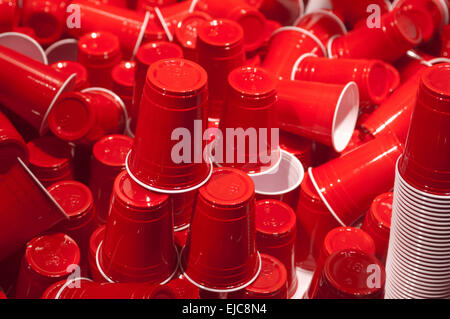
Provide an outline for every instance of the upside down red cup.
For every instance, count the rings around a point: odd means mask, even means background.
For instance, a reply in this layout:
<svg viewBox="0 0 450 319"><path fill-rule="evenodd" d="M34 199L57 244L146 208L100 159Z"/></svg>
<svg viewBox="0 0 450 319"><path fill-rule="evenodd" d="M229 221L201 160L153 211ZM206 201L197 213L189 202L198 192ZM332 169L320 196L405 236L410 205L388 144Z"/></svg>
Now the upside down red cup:
<svg viewBox="0 0 450 319"><path fill-rule="evenodd" d="M56 0L52 1L42 0L35 0L31 1L24 1L22 9L22 24L31 27L35 32L37 40L41 45L50 45L61 37L64 31L66 20L66 8L70 1L64 0Z"/></svg>
<svg viewBox="0 0 450 319"><path fill-rule="evenodd" d="M96 258L97 253L99 245L103 242L106 225L102 225L94 231L91 235L89 239L89 251L88 260L90 276L95 282L106 282L106 280L101 273L97 265Z"/></svg>
<svg viewBox="0 0 450 319"><path fill-rule="evenodd" d="M403 146L396 136L392 134L383 134L364 144L352 151L316 168L310 168L309 175L319 195L338 222L343 226L347 226L351 225L363 215L370 206L374 198L379 194L390 191L393 188L395 176L395 164L398 158L403 153Z"/></svg>
<svg viewBox="0 0 450 319"><path fill-rule="evenodd" d="M44 136L33 140L28 143L27 147L29 151L30 157L29 165L30 169L43 185L45 188L56 182L64 180L71 180L74 176L74 170L72 152L70 145L53 136Z"/></svg>
<svg viewBox="0 0 450 319"><path fill-rule="evenodd" d="M29 155L28 149L22 137L6 116L0 112L0 162L2 163L2 167L0 169L0 175L8 172L17 162L18 157L28 163Z"/></svg>
<svg viewBox="0 0 450 319"><path fill-rule="evenodd" d="M60 61L67 61L76 62L78 55L78 40L71 38L67 38L58 41L49 46L45 51L45 55L47 56L48 62L49 64L53 64Z"/></svg>
<svg viewBox="0 0 450 319"><path fill-rule="evenodd" d="M138 119L140 105L142 96L146 81L149 66L155 62L163 59L172 58L183 58L183 53L180 47L173 43L162 41L157 41L144 44L138 50L136 56L136 64L133 94L132 108L130 113L131 121L130 128L132 132L135 132Z"/></svg>
<svg viewBox="0 0 450 319"><path fill-rule="evenodd" d="M411 120L411 122L404 153L399 164L399 170L400 174L407 183L422 191L440 195L446 195L450 194L450 116L449 108L450 104L450 88L448 79L450 75L450 63L446 63L433 66L427 69L422 73L418 93Z"/></svg>
<svg viewBox="0 0 450 319"><path fill-rule="evenodd" d="M126 157L133 144L133 140L125 135L114 134L106 136L95 143L92 150L91 171L89 182L89 186L92 191L96 209L96 219L100 224L104 224L107 220L114 181L118 174L125 169L125 163Z"/></svg>
<svg viewBox="0 0 450 319"><path fill-rule="evenodd" d="M68 217L57 203L39 182L20 158L17 158L17 162L7 173L0 176L0 195L2 204L0 208L0 261L17 250L29 240L35 236L47 230Z"/></svg>
<svg viewBox="0 0 450 319"><path fill-rule="evenodd" d="M88 87L89 87L88 75L85 67L77 62L71 61L58 61L49 66L67 76L75 73L76 75L74 91L80 91Z"/></svg>
<svg viewBox="0 0 450 319"><path fill-rule="evenodd" d="M350 140L356 124L359 108L359 94L358 87L354 82L350 82L345 85L337 84L330 84L315 82L282 80L278 82L277 90L278 92L278 100L276 104L276 109L278 117L278 124L284 130L313 140L332 147L338 152L342 151L346 147Z"/></svg>
<svg viewBox="0 0 450 319"><path fill-rule="evenodd" d="M173 4L177 2L177 0L137 0L137 4L136 9L140 11L147 11L155 7L162 7Z"/></svg>
<svg viewBox="0 0 450 319"><path fill-rule="evenodd" d="M303 0L246 0L246 2L256 7L269 19L277 21L283 25L291 25L295 22L297 18L302 16L304 12L304 4Z"/></svg>
<svg viewBox="0 0 450 319"><path fill-rule="evenodd" d="M11 31L13 27L18 25L20 18L20 13L19 2L16 0L7 0L0 3L0 33Z"/></svg>
<svg viewBox="0 0 450 319"><path fill-rule="evenodd" d="M273 200L262 200L256 202L255 211L256 239L258 251L275 257L283 263L287 271L287 277L288 297L291 298L296 292L298 284L295 267L295 255L296 227L296 216L294 210L289 206L281 201Z"/></svg>
<svg viewBox="0 0 450 319"><path fill-rule="evenodd" d="M362 104L379 104L387 98L390 90L389 75L388 70L383 62L378 60L350 59L329 59L321 57L316 57L311 54L304 54L297 62L292 74L292 80L296 80L342 84L346 84L352 80L357 84L360 94L360 100Z"/></svg>
<svg viewBox="0 0 450 319"><path fill-rule="evenodd" d="M441 35L441 56L450 58L450 25L446 25L442 30Z"/></svg>
<svg viewBox="0 0 450 319"><path fill-rule="evenodd" d="M224 112L227 93L227 81L229 73L236 68L242 66L245 61L245 54L243 48L244 33L242 28L237 22L225 19L219 19L206 22L199 26L197 33L198 35L197 40L198 62L208 73L208 90L209 94L208 109L208 118L215 119L220 119Z"/></svg>
<svg viewBox="0 0 450 319"><path fill-rule="evenodd" d="M370 28L364 23L343 36L336 37L332 37L328 43L328 53L330 57L338 57L372 59L379 59L388 62L393 62L405 54L407 50L412 48L419 44L422 40L421 30L409 12L399 10L395 10L390 12L383 14L380 19L381 28ZM366 40L371 38L371 42Z"/></svg>
<svg viewBox="0 0 450 319"><path fill-rule="evenodd" d="M170 193L179 193L191 191L205 183L212 172L212 164L205 162L210 160L203 152L206 146L206 141L201 140L206 123L207 83L207 75L204 69L194 62L182 59L165 59L153 63L149 69L140 108L140 113L133 147L127 158L127 170L132 178L142 186L155 191ZM183 138L183 148L190 148L190 155L185 152L180 152L180 142L175 139ZM184 141L183 135L190 140ZM153 124L148 125L149 121Z"/></svg>
<svg viewBox="0 0 450 319"><path fill-rule="evenodd" d="M197 190L193 190L193 191L171 195L170 198L172 205L174 221L174 231L177 232L183 231L188 228L190 223L193 211L195 207L195 199L197 195Z"/></svg>
<svg viewBox="0 0 450 319"><path fill-rule="evenodd" d="M261 268L260 258L256 248L255 215L255 204L254 185L250 177L243 172L232 168L217 168L208 183L200 188L196 202L196 206L192 219L187 243L182 252L181 261L181 267L186 278L200 288L210 292L231 292L244 288L252 283L257 277Z"/></svg>
<svg viewBox="0 0 450 319"><path fill-rule="evenodd" d="M373 5L377 5L377 12L383 14L389 12L391 8L391 4L386 0L360 0L356 2L351 0L331 0L332 5L334 10L344 17L347 24L351 26L355 26L359 22L369 17L373 13L374 9L368 6Z"/></svg>
<svg viewBox="0 0 450 319"><path fill-rule="evenodd" d="M98 248L96 258L97 266L108 282L139 282L162 283L171 279L177 270L178 258L173 238L173 220L171 204L167 195L151 192L135 183L125 170L115 179L110 211L103 241Z"/></svg>
<svg viewBox="0 0 450 319"><path fill-rule="evenodd" d="M327 45L329 39L333 36L346 34L347 30L344 24L337 15L335 15L332 11L324 10L316 10L305 15L300 18L296 24L297 27L310 31L313 34L321 41L323 45Z"/></svg>
<svg viewBox="0 0 450 319"><path fill-rule="evenodd" d="M124 132L127 120L127 113L126 108L122 100L114 93L103 88L89 88L79 92L75 92L64 94L59 100L51 111L48 119L50 130L60 139L78 144L93 144L105 135Z"/></svg>
<svg viewBox="0 0 450 319"><path fill-rule="evenodd" d="M18 299L40 299L45 290L52 284L68 277L79 266L80 258L80 251L76 242L70 237L63 233L56 233L33 238L27 245L25 253L23 258L16 285L16 293L15 297Z"/></svg>
<svg viewBox="0 0 450 319"><path fill-rule="evenodd" d="M376 252L376 246L372 237L364 231L360 229L352 227L337 227L328 232L323 240L323 241L319 256L317 260L317 265L311 282L306 295L312 300L316 294L324 265L329 256L336 252L349 249L361 251L374 256Z"/></svg>
<svg viewBox="0 0 450 319"><path fill-rule="evenodd" d="M136 62L132 61L124 61L114 67L111 72L112 83L112 91L116 93L122 100L126 106L128 113L130 113L132 104L134 86L135 76L135 72Z"/></svg>
<svg viewBox="0 0 450 319"><path fill-rule="evenodd" d="M261 272L257 279L250 285L243 289L228 295L227 299L288 299L288 288L287 279L288 277L286 269L283 263L273 256L267 254L261 253Z"/></svg>
<svg viewBox="0 0 450 319"><path fill-rule="evenodd" d="M0 77L0 103L4 106L16 114L37 130L42 136L47 130L47 117L58 98L64 92L70 91L74 88L75 82L75 73L68 77L58 72L50 67L3 46L0 46L0 67L2 70Z"/></svg>
<svg viewBox="0 0 450 319"><path fill-rule="evenodd" d="M375 198L368 212L362 225L361 229L367 232L374 239L376 247L376 256L383 262L386 260L388 248L391 222L393 198L393 193L385 193L380 195Z"/></svg>
<svg viewBox="0 0 450 319"><path fill-rule="evenodd" d="M313 53L319 56L327 56L326 49L319 39L309 31L296 27L289 26L277 29L272 35L266 56L263 62L262 67L279 78L287 80L291 79L292 71L296 62L301 55L308 53Z"/></svg>
<svg viewBox="0 0 450 319"><path fill-rule="evenodd" d="M226 112L222 116L219 127L223 135L222 140L223 146L216 150L215 157L217 165L228 166L240 169L249 174L257 174L269 170L279 163L281 155L279 149L278 129L275 128L276 122L275 104L277 99L276 94L276 79L262 68L241 67L232 71L228 77L228 95L225 105ZM250 140L248 144L242 143L247 131L252 130L255 138L257 134L258 141ZM222 158L219 158L217 153L223 150ZM234 134L228 134L230 130L234 130Z"/></svg>
<svg viewBox="0 0 450 319"><path fill-rule="evenodd" d="M336 252L327 258L323 270L322 276L319 283L317 291L313 299L384 299L384 287L386 276L384 267L380 261L373 255L357 250L345 250Z"/></svg>
<svg viewBox="0 0 450 319"><path fill-rule="evenodd" d="M280 130L280 134L279 139L280 148L297 157L302 164L304 168L308 168L312 165L313 141L296 135L291 133Z"/></svg>

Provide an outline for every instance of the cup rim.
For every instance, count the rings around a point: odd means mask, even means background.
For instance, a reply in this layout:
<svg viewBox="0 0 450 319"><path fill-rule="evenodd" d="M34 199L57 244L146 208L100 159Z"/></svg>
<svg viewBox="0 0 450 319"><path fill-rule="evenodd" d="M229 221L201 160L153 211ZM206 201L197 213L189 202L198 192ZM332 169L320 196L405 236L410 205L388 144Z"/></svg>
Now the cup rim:
<svg viewBox="0 0 450 319"><path fill-rule="evenodd" d="M327 51L324 45L323 44L319 39L319 38L309 31L299 27L293 26L284 26L274 31L271 35L271 39L277 34L281 32L288 31L295 31L304 34L308 36L319 46L323 53L324 57L328 57Z"/></svg>
<svg viewBox="0 0 450 319"><path fill-rule="evenodd" d="M447 204L442 203L442 204L435 203L426 201L417 197L416 198L413 194L409 193L403 189L403 185L400 184L395 186L396 191L404 200L408 200L410 206L413 204L417 205L417 207L421 210L428 211L426 212L430 215L438 215L433 213L436 212L440 212L443 210L447 212L449 211L450 207L450 202ZM426 210L430 209L430 211Z"/></svg>
<svg viewBox="0 0 450 319"><path fill-rule="evenodd" d="M282 160L282 150L279 146L277 152L279 156L278 157L276 163L265 170L263 169L257 172L253 173L246 173L251 177L261 176L266 174L270 174L278 170L280 164ZM217 163L215 164L220 167L221 167L221 165ZM262 166L262 168L265 168L265 166Z"/></svg>
<svg viewBox="0 0 450 319"><path fill-rule="evenodd" d="M429 226L421 222L416 221L409 218L408 215L403 213L398 210L397 211L398 217L402 217L402 227L406 227L408 226L412 228L416 227L421 229L421 232L428 234L433 237L433 236L437 236L442 235L450 238L450 227L446 230L442 230L436 229L433 225Z"/></svg>
<svg viewBox="0 0 450 319"><path fill-rule="evenodd" d="M436 225L441 225L442 222L445 222L450 223L450 218L444 219L446 218L441 219L439 215L431 216L430 216L425 213L417 212L410 208L405 206L406 205L402 205L402 209L406 211L407 211L407 216L410 217L420 223L426 224L430 224L430 226ZM420 220L425 220L425 222L420 222ZM450 225L449 228L450 230Z"/></svg>
<svg viewBox="0 0 450 319"><path fill-rule="evenodd" d="M0 39L7 37L10 37L18 39L19 38L24 41L27 42L36 49L36 52L32 52L35 54L31 54L30 52L25 52L22 50L16 50L19 49L14 46L6 46L11 49L32 59L42 63L45 65L49 65L49 62L47 56L42 47L36 40L29 36L25 34L11 31L12 32L6 32L0 33Z"/></svg>
<svg viewBox="0 0 450 319"><path fill-rule="evenodd" d="M450 265L450 256L448 261L444 260L444 262L439 262L435 259L431 260L432 259L430 256L430 260L427 261L427 258L422 256L417 256L417 254L411 251L410 248L404 247L399 243L395 240L394 239L392 246L395 250L394 249L393 253L400 249L403 249L407 254L407 256L401 255L407 264L414 266L414 262L416 262L419 267L422 267L429 268L433 269L433 267L428 267L427 264L431 262L440 264L441 266L439 267L447 267L447 269ZM395 255L397 256L400 254L396 253Z"/></svg>
<svg viewBox="0 0 450 319"><path fill-rule="evenodd" d="M329 11L322 9L319 9L312 11L301 16L292 24L295 26L305 17L315 14L319 13L327 16L331 18L337 23L340 28L342 32L342 34L347 34L348 32L347 28L343 22L333 11ZM299 2L304 2L300 0L299 0Z"/></svg>
<svg viewBox="0 0 450 319"><path fill-rule="evenodd" d="M65 283L61 287L58 291L53 299L59 299L63 291L70 285L74 282L76 281L80 281L85 280L91 282L95 282L91 279L86 277L78 277L76 278L68 278Z"/></svg>
<svg viewBox="0 0 450 319"><path fill-rule="evenodd" d="M150 12L148 11L146 11L145 15L141 28L139 32L138 37L136 42L132 53L131 60L134 61L138 50L142 43L144 38L145 32L147 28L150 18Z"/></svg>
<svg viewBox="0 0 450 319"><path fill-rule="evenodd" d="M435 269L425 266L421 264L417 265L417 260L413 264L403 256L399 255L394 250L393 255L397 262L394 265L403 267L399 271L405 275L402 269L406 270L409 277L416 277L418 280L423 278L431 280L448 280L450 284L450 272L447 266L441 267L448 270L442 270ZM439 279L435 278L439 275Z"/></svg>
<svg viewBox="0 0 450 319"><path fill-rule="evenodd" d="M311 53L306 53L300 56L295 62L292 69L290 79L291 81L295 80L295 75L298 68L298 67L303 60L308 57L318 57L315 53L309 52Z"/></svg>
<svg viewBox="0 0 450 319"><path fill-rule="evenodd" d="M406 275L400 265L391 265L391 271L395 273L396 277L401 277L396 279L395 277L394 282L398 285L415 289L425 286L425 290L427 290L431 293L430 289L436 289L449 290L446 287L450 282L448 279L444 279L444 284L439 284L440 280L430 281L426 280L422 280L422 278L415 276L411 276L417 278L415 279L410 277L408 272Z"/></svg>
<svg viewBox="0 0 450 319"><path fill-rule="evenodd" d="M56 42L55 42L48 47L45 51L46 58L49 59L50 54L56 49L60 48L67 45L71 45L75 44L75 46L78 50L78 40L74 38L71 38L67 39L63 39ZM64 60L71 60L66 57L59 57L54 60L50 59L49 64L51 64ZM74 62L78 62L75 59Z"/></svg>

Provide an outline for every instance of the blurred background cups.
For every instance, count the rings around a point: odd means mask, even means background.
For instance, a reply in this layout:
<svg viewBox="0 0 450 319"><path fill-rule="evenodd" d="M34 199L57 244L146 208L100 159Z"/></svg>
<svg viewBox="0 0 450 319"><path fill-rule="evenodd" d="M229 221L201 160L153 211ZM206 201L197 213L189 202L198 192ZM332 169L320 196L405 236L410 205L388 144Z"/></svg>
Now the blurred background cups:
<svg viewBox="0 0 450 319"><path fill-rule="evenodd" d="M187 243L181 254L181 267L186 278L194 284L207 291L220 293L236 291L250 285L257 277L261 268L261 261L256 247L254 183L244 172L230 168L220 168L215 170L210 180L200 188L196 203L196 207L191 222Z"/></svg>

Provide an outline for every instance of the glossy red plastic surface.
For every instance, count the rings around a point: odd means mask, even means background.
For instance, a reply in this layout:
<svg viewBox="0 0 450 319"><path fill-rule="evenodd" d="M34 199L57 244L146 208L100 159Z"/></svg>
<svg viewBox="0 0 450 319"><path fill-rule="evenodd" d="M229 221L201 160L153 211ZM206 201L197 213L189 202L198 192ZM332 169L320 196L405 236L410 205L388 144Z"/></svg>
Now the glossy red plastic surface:
<svg viewBox="0 0 450 319"><path fill-rule="evenodd" d="M96 256L100 243L104 240L104 236L106 225L102 225L94 231L91 235L89 239L89 251L88 260L90 276L95 282L106 282L106 279L102 275L99 270L97 266L96 260Z"/></svg>
<svg viewBox="0 0 450 319"><path fill-rule="evenodd" d="M296 135L288 132L280 131L279 142L280 148L292 154L298 158L302 164L305 169L306 169L312 166L313 141Z"/></svg>
<svg viewBox="0 0 450 319"><path fill-rule="evenodd" d="M4 0L6 1L1 1L0 6L0 33L5 32L12 31L13 27L18 25L20 18L20 9L18 5L18 0Z"/></svg>
<svg viewBox="0 0 450 319"><path fill-rule="evenodd" d="M433 66L425 70L422 74L416 101L413 112L404 154L399 164L399 171L402 177L410 184L414 187L423 191L438 194L450 194L450 88L449 84L450 70L450 64L446 63Z"/></svg>
<svg viewBox="0 0 450 319"><path fill-rule="evenodd" d="M447 26L444 26L441 32L441 56L445 57L450 58L450 25L445 25Z"/></svg>
<svg viewBox="0 0 450 319"><path fill-rule="evenodd" d="M77 62L71 61L59 61L52 64L51 67L56 70L60 72L66 76L69 76L75 73L76 77L74 91L80 91L90 86L89 85L88 76L86 68L81 64Z"/></svg>
<svg viewBox="0 0 450 319"><path fill-rule="evenodd" d="M334 10L344 17L346 23L351 26L355 26L359 22L364 19L368 18L373 13L373 9L368 11L368 6L372 4L377 5L379 9L381 14L388 13L390 9L385 0L361 0L357 1L347 0L331 0L332 5Z"/></svg>
<svg viewBox="0 0 450 319"><path fill-rule="evenodd" d="M131 111L134 87L135 75L136 62L132 61L124 61L114 67L111 72L112 82L112 91L118 95L122 100L125 104L128 112Z"/></svg>
<svg viewBox="0 0 450 319"><path fill-rule="evenodd" d="M28 162L29 156L28 149L22 137L6 116L0 112L0 162L2 163L2 167L0 167L0 174L3 174L9 171L10 168L14 166L17 162L17 157L21 158L23 161Z"/></svg>
<svg viewBox="0 0 450 319"><path fill-rule="evenodd" d="M345 34L347 30L346 29L344 23L340 21L339 17L335 15L330 11L324 10L320 10L305 15L297 22L296 26L305 30L309 31L313 34L321 41L323 45L327 45L328 41L332 36Z"/></svg>
<svg viewBox="0 0 450 319"><path fill-rule="evenodd" d="M140 181L155 188L166 190L184 190L194 187L202 182L209 176L211 167L203 158L202 153L207 141L194 141L195 127L206 129L207 75L204 69L194 62L183 59L165 59L154 63L150 66L140 108L138 123L133 147L128 159L128 170ZM191 140L185 141L190 147L191 153L188 159L183 158L179 161L173 158L172 154L180 140L172 140L173 131L178 128L189 131ZM181 155L175 151L176 157ZM181 139L182 135L175 138Z"/></svg>
<svg viewBox="0 0 450 319"><path fill-rule="evenodd" d="M175 249L173 237L173 220L171 206L167 195L151 192L136 184L125 171L118 175L115 181L111 203L110 214L107 221L104 240L99 252L99 263L105 274L112 280L116 282L138 282L161 283L170 277L177 268L177 255Z"/></svg>
<svg viewBox="0 0 450 319"><path fill-rule="evenodd" d="M246 2L252 5L257 8L269 19L277 21L283 25L292 25L299 16L303 15L304 11L304 6L303 1L293 0L246 0Z"/></svg>
<svg viewBox="0 0 450 319"><path fill-rule="evenodd" d="M250 177L241 171L230 168L220 168L215 170L210 180L203 186L199 190L196 206L191 223L188 241L181 257L182 268L188 277L198 284L211 289L231 289L243 286L257 275L260 264L256 248L254 184Z"/></svg>
<svg viewBox="0 0 450 319"><path fill-rule="evenodd" d="M80 261L80 251L76 242L66 234L62 233L56 233L33 238L29 243L28 242L17 280L15 297L21 299L40 299L47 287L56 282L64 279L71 274L74 266L78 266Z"/></svg>
<svg viewBox="0 0 450 319"><path fill-rule="evenodd" d="M172 205L174 220L174 231L180 230L187 226L190 222L191 218L194 208L195 199L197 195L197 189L192 191L178 194L171 194L170 198Z"/></svg>
<svg viewBox="0 0 450 319"><path fill-rule="evenodd" d="M147 11L152 9L155 7L162 7L167 6L173 4L177 2L177 0L137 0L137 4L136 9L140 11Z"/></svg>

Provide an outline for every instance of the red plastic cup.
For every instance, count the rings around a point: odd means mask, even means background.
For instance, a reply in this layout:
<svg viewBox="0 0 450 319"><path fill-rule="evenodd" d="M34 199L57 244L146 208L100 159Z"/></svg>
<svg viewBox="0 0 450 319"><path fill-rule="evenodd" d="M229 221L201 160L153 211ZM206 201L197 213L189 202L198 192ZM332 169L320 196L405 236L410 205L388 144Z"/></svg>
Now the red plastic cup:
<svg viewBox="0 0 450 319"><path fill-rule="evenodd" d="M355 127L358 115L359 107L359 96L358 87L354 82L350 82L345 85L320 83L316 82L281 80L278 84L277 88L278 92L278 100L276 106L279 126L284 130L313 140L332 147L338 152L342 151L348 145Z"/></svg>
<svg viewBox="0 0 450 319"><path fill-rule="evenodd" d="M66 234L60 233L56 233L33 238L27 245L25 253L23 258L16 285L16 292L15 297L18 299L40 299L45 290L54 283L66 278L79 266L80 256L80 251L76 242Z"/></svg>
<svg viewBox="0 0 450 319"><path fill-rule="evenodd" d="M361 229L367 232L374 239L376 247L376 256L384 263L386 260L389 242L389 238L391 222L393 199L393 192L382 194L375 198L368 212L362 225Z"/></svg>
<svg viewBox="0 0 450 319"><path fill-rule="evenodd" d="M380 261L374 256L358 250L343 250L335 253L328 258L325 263L317 292L312 299L384 299L384 287L386 276L384 267Z"/></svg>
<svg viewBox="0 0 450 319"><path fill-rule="evenodd" d="M93 195L96 209L96 220L101 224L105 224L107 220L114 181L118 174L125 169L125 165L126 157L133 144L133 140L127 136L116 134L106 136L95 143L93 147L92 154L89 185Z"/></svg>
<svg viewBox="0 0 450 319"><path fill-rule="evenodd" d="M303 166L306 169L312 166L313 141L312 141L288 132L282 131L280 129L279 143L281 149L286 151L299 159Z"/></svg>
<svg viewBox="0 0 450 319"><path fill-rule="evenodd" d="M259 255L256 248L255 213L255 204L254 185L251 179L244 172L230 168L220 168L215 170L207 184L200 188L196 203L196 207L192 218L188 240L181 257L181 267L186 278L200 288L209 292L220 293L230 292L245 288L253 282L259 274L261 265Z"/></svg>
<svg viewBox="0 0 450 319"><path fill-rule="evenodd" d="M137 0L137 4L136 9L139 11L148 11L154 8L155 7L162 7L166 6L171 5L177 2L177 0Z"/></svg>
<svg viewBox="0 0 450 319"><path fill-rule="evenodd" d="M397 69L391 64L387 63L383 63L383 64L385 67L388 74L388 75L389 91L391 94L398 88L401 82L400 74L399 73Z"/></svg>
<svg viewBox="0 0 450 319"><path fill-rule="evenodd" d="M283 25L293 25L297 18L303 15L304 11L304 1L302 0L246 0L247 3L252 5L259 9L267 18L273 20L277 21Z"/></svg>
<svg viewBox="0 0 450 319"><path fill-rule="evenodd" d="M316 168L310 168L309 175L319 195L338 222L343 226L347 226L351 225L361 217L369 208L374 198L379 194L390 191L393 188L395 176L395 163L403 151L403 146L394 134L383 134L355 149L355 150Z"/></svg>
<svg viewBox="0 0 450 319"><path fill-rule="evenodd" d="M324 46L326 46L330 38L337 35L343 35L347 33L347 29L342 21L338 16L331 11L322 9L320 10L314 11L302 16L295 24L298 27L309 31L317 37L321 41Z"/></svg>
<svg viewBox="0 0 450 319"><path fill-rule="evenodd" d="M445 57L450 58L450 25L447 25L442 29L441 34L441 56Z"/></svg>
<svg viewBox="0 0 450 319"><path fill-rule="evenodd" d="M36 178L21 160L17 158L18 161L7 173L0 176L0 195L2 204L0 208L0 260L15 252L33 237L49 229L61 221L68 218L62 209L39 182Z"/></svg>
<svg viewBox="0 0 450 319"><path fill-rule="evenodd" d="M187 228L179 231L175 231L174 234L174 240L177 248L180 253L186 244L189 232L189 228Z"/></svg>
<svg viewBox="0 0 450 319"><path fill-rule="evenodd" d="M29 156L28 149L22 137L4 114L0 112L0 162L2 163L2 167L0 169L0 175L8 172L17 162L18 157L27 163Z"/></svg>
<svg viewBox="0 0 450 319"><path fill-rule="evenodd" d="M274 200L262 200L256 202L255 211L256 237L257 246L259 252L264 253L277 258L286 267L287 275L288 298L291 298L296 292L298 284L295 267L295 250L294 248L296 240L296 216L294 210L288 205L280 201Z"/></svg>
<svg viewBox="0 0 450 319"><path fill-rule="evenodd" d="M29 168L44 186L47 187L56 182L66 180L72 180L74 177L74 167L72 153L72 149L69 144L66 143L53 136L45 136L28 142L27 147L30 155Z"/></svg>
<svg viewBox="0 0 450 319"><path fill-rule="evenodd" d="M399 164L399 171L404 180L409 184L422 191L440 195L446 195L450 194L450 149L449 145L450 137L450 114L448 110L450 105L450 89L448 85L450 73L450 63L446 63L433 66L425 70L422 74L418 92L416 102L412 116L404 154Z"/></svg>
<svg viewBox="0 0 450 319"><path fill-rule="evenodd" d="M380 59L387 62L393 62L405 54L405 52L419 44L422 40L421 30L411 14L406 11L399 10L395 10L381 15L380 28L369 28L366 23L359 26L343 36L331 38L328 44L328 52L330 56L361 59ZM371 42L366 40L371 38Z"/></svg>
<svg viewBox="0 0 450 319"><path fill-rule="evenodd" d="M48 66L3 46L0 46L0 67L2 71L0 77L0 103L7 108L19 116L43 135L47 129L47 117L59 96L64 92L70 91L74 88L75 82L75 74L67 77Z"/></svg>
<svg viewBox="0 0 450 319"><path fill-rule="evenodd" d="M286 269L283 263L276 258L267 254L261 253L261 272L257 279L252 284L241 290L234 293L230 293L227 299L288 299L287 279L288 277Z"/></svg>
<svg viewBox="0 0 450 319"><path fill-rule="evenodd" d="M89 82L92 86L101 87L108 89L112 89L113 85L113 81L111 73L115 66L119 64L122 60L119 38L112 33L101 31L103 32L95 32L87 33L79 39L78 46L78 62L83 65L84 65L88 73Z"/></svg>
<svg viewBox="0 0 450 319"><path fill-rule="evenodd" d="M181 193L190 191L198 188L205 183L212 172L212 165L206 162L202 153L206 146L206 141L202 140L203 130L206 126L207 76L205 70L195 63L184 59L165 59L152 64L149 69L140 108L140 114L133 147L127 158L127 170L132 178L142 186L155 191L170 193ZM188 157L182 156L177 148L180 142L171 138L179 139L188 133L193 138L187 141L182 142L185 147L190 147L191 153ZM148 125L149 121L153 124Z"/></svg>
<svg viewBox="0 0 450 319"><path fill-rule="evenodd" d="M138 282L161 283L166 282L173 277L177 269L178 258L173 238L173 220L171 204L167 195L155 193L149 191L135 183L125 170L115 180L113 193L111 201L111 206L103 242L99 245L96 257L97 266L103 274L105 279L110 282Z"/></svg>
<svg viewBox="0 0 450 319"><path fill-rule="evenodd" d="M99 245L103 242L106 225L102 225L93 232L90 237L89 242L89 251L88 260L90 276L95 282L106 282L106 280L100 272L96 262L96 256L98 249Z"/></svg>
<svg viewBox="0 0 450 319"><path fill-rule="evenodd" d="M224 112L224 106L227 93L227 81L229 73L236 68L245 64L245 55L243 47L244 39L244 32L242 27L235 21L224 19L219 19L206 22L199 26L197 32L198 36L197 39L198 63L208 72L208 89L209 93L208 110L208 118L215 119L220 119Z"/></svg>
<svg viewBox="0 0 450 319"><path fill-rule="evenodd" d="M0 3L0 33L11 31L13 27L18 25L20 18L20 11L19 4L17 0L7 0Z"/></svg>
<svg viewBox="0 0 450 319"><path fill-rule="evenodd" d="M309 53L313 53L319 56L326 57L327 53L325 47L317 37L309 31L296 27L289 26L291 27L283 27L278 29L272 34L267 53L262 65L265 69L279 78L287 80L291 79L292 71L298 58L304 54Z"/></svg>
<svg viewBox="0 0 450 319"><path fill-rule="evenodd" d="M52 68L66 76L70 76L70 75L75 73L76 75L74 91L80 91L89 87L88 75L85 67L77 62L71 61L59 61L50 65Z"/></svg>
<svg viewBox="0 0 450 319"><path fill-rule="evenodd" d="M126 107L120 98L114 93L108 90L101 88L89 88L79 92L74 92L63 95L59 100L51 111L48 119L50 130L60 139L78 144L86 144L91 145L106 135L118 133L123 133L127 119Z"/></svg>
<svg viewBox="0 0 450 319"><path fill-rule="evenodd" d="M194 208L195 199L197 195L197 190L178 194L171 194L170 198L172 205L174 220L174 231L178 232L188 228Z"/></svg>
<svg viewBox="0 0 450 319"><path fill-rule="evenodd" d="M4 292L0 290L0 299L7 299L7 296L3 293Z"/></svg>
<svg viewBox="0 0 450 319"><path fill-rule="evenodd" d="M33 37L26 34L20 31L13 30L13 32L8 32L0 33L0 45L6 47L15 51L32 59L42 63L48 66L48 60L46 54L41 46Z"/></svg>
<svg viewBox="0 0 450 319"><path fill-rule="evenodd" d="M350 249L364 252L371 255L375 255L376 251L376 246L372 237L364 231L360 229L352 227L337 227L328 232L323 240L323 242L317 261L316 269L306 295L309 299L313 299L316 295L323 268L327 259L333 254L337 252Z"/></svg>
<svg viewBox="0 0 450 319"><path fill-rule="evenodd" d="M176 278L168 282L167 284L163 285L163 286L171 288L174 290L177 296L177 299L198 299L200 298L199 293L199 288L194 285L185 278L181 276L178 277L180 278Z"/></svg>
<svg viewBox="0 0 450 319"><path fill-rule="evenodd" d="M142 45L138 50L136 56L136 61L135 76L133 92L133 102L130 114L131 118L131 123L130 128L133 134L135 131L138 119L141 100L146 81L148 69L150 65L157 61L169 58L183 58L183 52L179 46L173 43L167 42L159 41L157 42L153 42Z"/></svg>
<svg viewBox="0 0 450 319"><path fill-rule="evenodd" d="M134 86L135 76L135 71L136 63L133 61L124 61L114 67L111 72L111 77L113 82L112 87L112 91L116 93L122 100L126 106L128 113L131 112L132 103Z"/></svg>
<svg viewBox="0 0 450 319"><path fill-rule="evenodd" d="M21 13L22 17L22 24L29 27L33 28L38 42L43 45L49 45L59 39L63 34L66 22L66 8L70 1L64 0L56 0L52 1L42 0L35 0L31 1L23 1L23 5Z"/></svg>
<svg viewBox="0 0 450 319"><path fill-rule="evenodd" d="M306 54L298 59L292 74L292 79L306 81L320 82L338 84L344 85L353 80L358 86L360 94L360 102L365 105L368 104L379 104L386 99L390 91L389 72L384 62L377 60L351 59L332 59L315 57L311 54Z"/></svg>
<svg viewBox="0 0 450 319"><path fill-rule="evenodd" d="M218 165L237 168L249 174L259 174L272 168L278 163L280 158L278 128L275 128L276 122L275 104L277 100L276 95L276 79L262 68L240 67L230 72L228 79L228 92L225 106L226 112L221 116L220 127L222 133L223 149L222 158L219 158L216 150L215 159ZM248 143L244 142L245 134L250 129L255 135L249 137ZM234 130L234 134L229 134L230 130Z"/></svg>
<svg viewBox="0 0 450 319"><path fill-rule="evenodd" d="M181 46L183 50L183 54L186 59L198 62L197 42L197 38L198 28L205 22L212 20L211 16L204 12L191 12L181 20L179 22L176 27L175 32L175 38L176 42Z"/></svg>
<svg viewBox="0 0 450 319"><path fill-rule="evenodd" d="M78 40L71 38L67 38L58 41L49 46L45 51L45 55L47 56L48 62L49 64L53 64L60 61L67 61L76 62L78 58Z"/></svg>
<svg viewBox="0 0 450 319"><path fill-rule="evenodd" d="M376 5L379 13L382 14L389 12L391 8L391 4L386 0L360 0L356 2L349 0L331 0L332 6L334 10L344 17L346 23L351 26L355 26L359 22L370 17L374 13L373 9L369 8L370 5Z"/></svg>

